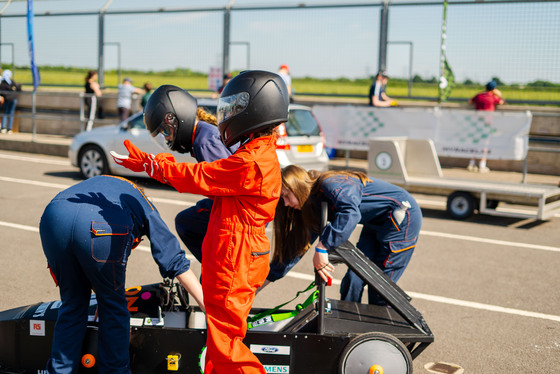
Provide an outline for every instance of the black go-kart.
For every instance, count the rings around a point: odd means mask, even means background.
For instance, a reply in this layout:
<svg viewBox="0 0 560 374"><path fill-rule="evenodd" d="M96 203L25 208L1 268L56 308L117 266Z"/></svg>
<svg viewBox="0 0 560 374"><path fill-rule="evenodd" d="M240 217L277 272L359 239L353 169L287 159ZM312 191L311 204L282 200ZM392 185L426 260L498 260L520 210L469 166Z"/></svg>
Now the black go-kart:
<svg viewBox="0 0 560 374"><path fill-rule="evenodd" d="M380 306L329 299L325 296L325 283L317 274L310 297L293 310L285 310L278 307L271 310L254 308L251 312L245 343L259 359L268 373L409 374L413 372L412 361L435 339L423 317L410 303L410 297L348 241L328 254L332 264L344 263L380 294L388 305ZM206 336L205 317L198 306L189 305L188 295L180 285L167 279L161 283L129 288L126 291L131 319L130 346L131 369L134 374L175 372L180 373L202 373L204 368ZM50 350L60 301L52 301L17 308L0 312L0 373L44 373ZM96 299L93 293L90 303L88 330L83 345L83 352L79 373L97 373L97 340Z"/></svg>

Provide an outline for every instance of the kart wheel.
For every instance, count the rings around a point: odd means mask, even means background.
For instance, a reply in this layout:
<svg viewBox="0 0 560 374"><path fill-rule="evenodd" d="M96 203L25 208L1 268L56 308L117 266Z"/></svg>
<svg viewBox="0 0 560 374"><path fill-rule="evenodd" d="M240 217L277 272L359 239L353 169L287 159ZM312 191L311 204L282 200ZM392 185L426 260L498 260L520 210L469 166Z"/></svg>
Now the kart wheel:
<svg viewBox="0 0 560 374"><path fill-rule="evenodd" d="M351 340L344 349L341 355L338 372L341 374L381 374L385 373L404 374L412 374L413 370L411 354L406 347L401 341L389 334L376 332L362 334Z"/></svg>
<svg viewBox="0 0 560 374"><path fill-rule="evenodd" d="M470 193L462 191L456 191L449 195L447 202L447 211L449 215L453 218L462 220L467 218L471 216L475 209L475 199Z"/></svg>
<svg viewBox="0 0 560 374"><path fill-rule="evenodd" d="M95 145L89 145L83 148L80 152L78 162L82 176L87 179L100 175L109 173L108 164L107 160L104 153L102 149Z"/></svg>

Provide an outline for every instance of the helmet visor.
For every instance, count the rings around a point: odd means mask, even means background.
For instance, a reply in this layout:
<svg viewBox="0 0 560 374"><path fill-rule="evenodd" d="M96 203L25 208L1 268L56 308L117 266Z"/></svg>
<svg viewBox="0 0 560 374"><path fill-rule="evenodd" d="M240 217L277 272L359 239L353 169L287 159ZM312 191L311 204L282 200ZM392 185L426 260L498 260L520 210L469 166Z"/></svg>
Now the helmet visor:
<svg viewBox="0 0 560 374"><path fill-rule="evenodd" d="M230 96L220 97L217 108L217 120L219 124L226 120L244 111L248 106L250 101L250 97L249 93L245 92L241 92Z"/></svg>
<svg viewBox="0 0 560 374"><path fill-rule="evenodd" d="M167 151L171 149L177 135L178 129L178 119L174 113L169 112L166 113L162 122L151 134L154 140L162 149Z"/></svg>

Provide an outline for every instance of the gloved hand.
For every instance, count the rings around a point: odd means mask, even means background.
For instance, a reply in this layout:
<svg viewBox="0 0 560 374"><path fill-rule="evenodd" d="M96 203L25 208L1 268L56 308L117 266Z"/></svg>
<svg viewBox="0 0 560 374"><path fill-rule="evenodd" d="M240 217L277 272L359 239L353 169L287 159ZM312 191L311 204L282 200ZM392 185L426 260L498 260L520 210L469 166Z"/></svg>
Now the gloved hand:
<svg viewBox="0 0 560 374"><path fill-rule="evenodd" d="M162 176L161 175L161 171L159 166L155 158L157 157L152 154L148 154L148 157L144 160L143 164L143 168L150 177L157 180L161 182L165 182Z"/></svg>
<svg viewBox="0 0 560 374"><path fill-rule="evenodd" d="M146 153L142 151L127 139L123 142L129 153L129 156L119 154L113 151L109 152L117 164L125 167L135 172L142 172L146 170L144 164L150 161L150 154ZM151 160L153 161L154 157L152 154Z"/></svg>

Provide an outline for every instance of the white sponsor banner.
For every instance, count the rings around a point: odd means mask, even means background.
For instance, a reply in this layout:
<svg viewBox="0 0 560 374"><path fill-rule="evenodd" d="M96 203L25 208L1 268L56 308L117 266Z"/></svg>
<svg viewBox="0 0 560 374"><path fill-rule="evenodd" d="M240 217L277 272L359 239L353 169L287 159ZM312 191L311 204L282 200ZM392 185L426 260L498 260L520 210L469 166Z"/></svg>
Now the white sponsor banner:
<svg viewBox="0 0 560 374"><path fill-rule="evenodd" d="M523 160L526 156L528 149L528 135L530 130L532 115L529 111L525 112L496 112L465 110L435 110L437 121L436 127L437 133L433 139L438 156L463 157L468 158L472 157L479 158L485 155L489 159Z"/></svg>
<svg viewBox="0 0 560 374"><path fill-rule="evenodd" d="M368 139L374 137L406 137L416 139L433 139L439 156L460 157L469 158L473 156L478 157L486 153L488 159L505 159L520 160L525 158L528 147L528 137L532 116L530 112L518 112L512 113L430 108L375 108L371 107L316 105L313 110L325 133L327 147L338 149L357 150L369 150Z"/></svg>

